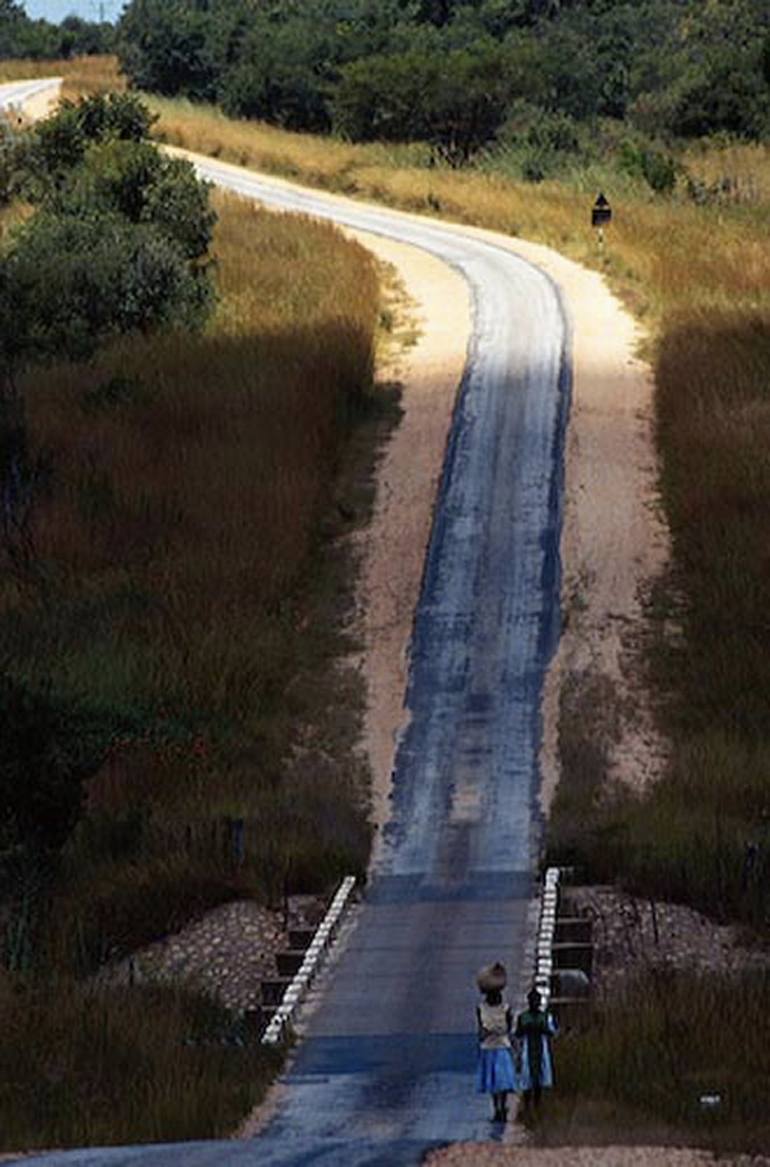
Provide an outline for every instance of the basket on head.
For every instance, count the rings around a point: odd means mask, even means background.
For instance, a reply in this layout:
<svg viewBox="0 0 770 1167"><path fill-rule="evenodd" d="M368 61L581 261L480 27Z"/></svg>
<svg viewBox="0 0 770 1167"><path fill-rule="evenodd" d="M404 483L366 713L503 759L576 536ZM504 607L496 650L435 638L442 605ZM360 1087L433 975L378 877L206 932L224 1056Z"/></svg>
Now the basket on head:
<svg viewBox="0 0 770 1167"><path fill-rule="evenodd" d="M502 990L507 985L507 974L504 965L499 962L493 964L485 967L480 970L477 976L477 985L482 993Z"/></svg>

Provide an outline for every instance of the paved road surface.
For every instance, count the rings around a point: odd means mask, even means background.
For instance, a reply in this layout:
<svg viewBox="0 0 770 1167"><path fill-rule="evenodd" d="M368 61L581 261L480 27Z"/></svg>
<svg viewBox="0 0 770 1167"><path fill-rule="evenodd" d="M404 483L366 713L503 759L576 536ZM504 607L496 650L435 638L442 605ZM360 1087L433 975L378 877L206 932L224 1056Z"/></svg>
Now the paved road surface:
<svg viewBox="0 0 770 1167"><path fill-rule="evenodd" d="M73 1153L32 1160L57 1167L116 1164L178 1165L401 1165L419 1162L426 1148L449 1141L489 1139L488 1103L473 1092L473 973L483 963L501 957L513 970L521 966L525 921L538 836L535 802L542 674L557 639L562 446L569 398L569 337L558 295L546 276L507 252L439 225L352 202L344 205L209 161L199 168L207 177L277 208L302 211L421 246L462 271L475 298L473 341L449 447L415 629L408 699L411 720L397 755L393 816L370 894L331 985L287 1078L285 1101L267 1132L258 1141Z"/></svg>
<svg viewBox="0 0 770 1167"><path fill-rule="evenodd" d="M18 109L23 106L25 102L36 96L49 90L58 90L60 83L58 79L41 79L32 81L19 81L0 84L0 109Z"/></svg>

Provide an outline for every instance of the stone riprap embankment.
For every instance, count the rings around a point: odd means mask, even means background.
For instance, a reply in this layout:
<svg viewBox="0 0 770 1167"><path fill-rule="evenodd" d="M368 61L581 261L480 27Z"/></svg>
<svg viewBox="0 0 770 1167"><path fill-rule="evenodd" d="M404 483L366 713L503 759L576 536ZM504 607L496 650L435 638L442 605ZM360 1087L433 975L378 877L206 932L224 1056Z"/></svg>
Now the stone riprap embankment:
<svg viewBox="0 0 770 1167"><path fill-rule="evenodd" d="M288 930L314 928L320 921L325 909L324 901L314 896L295 896L289 898L288 913L268 909L252 901L238 901L220 906L179 932L152 944L101 974L113 982L190 983L206 992L230 1010L252 1009L261 1003L261 982L277 976L276 955L289 948Z"/></svg>

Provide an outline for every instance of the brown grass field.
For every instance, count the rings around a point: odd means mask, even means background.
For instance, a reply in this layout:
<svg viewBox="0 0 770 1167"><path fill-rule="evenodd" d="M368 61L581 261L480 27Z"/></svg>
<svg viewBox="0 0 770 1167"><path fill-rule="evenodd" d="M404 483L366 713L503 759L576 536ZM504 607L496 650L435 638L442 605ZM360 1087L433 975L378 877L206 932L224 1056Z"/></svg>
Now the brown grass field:
<svg viewBox="0 0 770 1167"><path fill-rule="evenodd" d="M34 571L5 574L0 591L0 650L17 676L123 723L107 763L88 788L87 811L65 849L41 916L21 894L7 925L12 970L0 975L0 1016L5 1037L0 1078L0 1149L199 1137L226 1133L255 1102L274 1062L257 1048L186 1050L186 1038L233 1026L224 1012L184 991L88 989L86 977L103 963L179 926L208 907L244 895L278 906L285 891L324 891L344 873L364 869L368 853L367 776L356 751L361 695L337 661L348 645L342 626L352 573L334 500L353 435L378 407L371 386L379 300L378 277L368 254L328 225L270 214L238 199L216 196L218 309L203 333L126 339L107 348L89 365L62 364L27 374L25 386L30 446L47 457L48 487L33 516ZM227 817L246 822L246 858L237 864L222 842ZM375 438L369 437L358 473L367 472Z"/></svg>

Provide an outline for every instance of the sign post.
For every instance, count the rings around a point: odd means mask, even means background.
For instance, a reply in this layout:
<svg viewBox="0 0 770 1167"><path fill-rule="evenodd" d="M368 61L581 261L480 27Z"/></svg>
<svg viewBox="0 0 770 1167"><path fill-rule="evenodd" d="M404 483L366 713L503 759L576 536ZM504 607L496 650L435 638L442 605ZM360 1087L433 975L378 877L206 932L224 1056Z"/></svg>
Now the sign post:
<svg viewBox="0 0 770 1167"><path fill-rule="evenodd" d="M598 241L600 250L603 249L604 239L604 227L610 223L612 219L612 210L608 201L602 192L599 194L592 208L591 219L591 223L598 231Z"/></svg>

